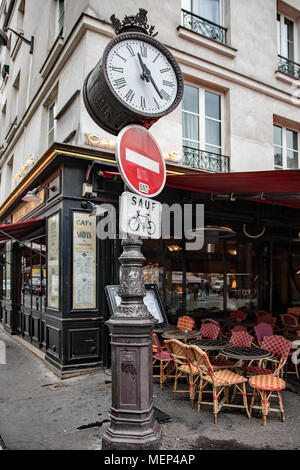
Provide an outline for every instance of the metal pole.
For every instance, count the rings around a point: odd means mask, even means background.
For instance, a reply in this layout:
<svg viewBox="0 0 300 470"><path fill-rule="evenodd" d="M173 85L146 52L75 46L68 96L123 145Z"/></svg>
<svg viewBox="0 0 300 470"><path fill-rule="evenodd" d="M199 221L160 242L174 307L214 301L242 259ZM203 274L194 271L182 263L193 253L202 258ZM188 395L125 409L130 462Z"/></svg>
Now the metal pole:
<svg viewBox="0 0 300 470"><path fill-rule="evenodd" d="M142 241L137 238L122 239L123 252L119 259L121 266L121 276L119 290L121 302L115 314L105 324L109 327L111 335L112 361L112 397L111 420L110 424L102 439L102 449L109 450L159 450L161 438L161 429L154 417L152 379L152 335L153 327L156 322L143 301L146 292L143 279L142 269L145 259L141 251Z"/></svg>

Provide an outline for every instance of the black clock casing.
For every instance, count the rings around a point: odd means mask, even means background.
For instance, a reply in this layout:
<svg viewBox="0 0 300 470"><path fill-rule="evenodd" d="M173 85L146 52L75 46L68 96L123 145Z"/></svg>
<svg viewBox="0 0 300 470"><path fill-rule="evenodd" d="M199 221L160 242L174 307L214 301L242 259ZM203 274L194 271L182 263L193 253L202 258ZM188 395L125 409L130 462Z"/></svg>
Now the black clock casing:
<svg viewBox="0 0 300 470"><path fill-rule="evenodd" d="M105 49L102 58L85 79L83 90L83 97L86 108L91 117L101 128L110 133L116 135L126 126L132 124L137 124L149 129L157 120L173 111L179 104L183 95L184 84L180 68L172 54L166 47L149 35L139 32L130 31L121 33L111 40ZM177 81L177 93L175 98L168 108L161 112L145 113L134 110L121 99L112 87L107 74L106 63L108 55L112 48L123 41L127 41L132 39L142 41L156 48L164 55L171 65L175 73Z"/></svg>

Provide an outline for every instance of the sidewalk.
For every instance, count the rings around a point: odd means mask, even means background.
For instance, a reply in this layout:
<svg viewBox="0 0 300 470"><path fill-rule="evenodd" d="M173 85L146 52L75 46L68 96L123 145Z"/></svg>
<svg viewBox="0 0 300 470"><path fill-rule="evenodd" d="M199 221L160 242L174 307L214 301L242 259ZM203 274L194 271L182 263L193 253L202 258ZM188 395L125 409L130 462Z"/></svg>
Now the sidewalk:
<svg viewBox="0 0 300 470"><path fill-rule="evenodd" d="M27 351L11 337L0 331L0 339L6 343L7 365L0 365L0 447L2 438L7 448L13 450L58 450L67 449L72 450L101 450L101 436L108 425L111 400L111 387L109 371L100 371L87 375L61 380L48 369L42 362ZM190 407L189 401L185 394L173 401L171 399L172 381L164 385L164 390L160 392L158 383L154 383L154 406L170 415L172 421L162 425L163 435L161 450L232 449L300 449L300 396L288 391L283 392L283 400L286 412L286 422L282 424L278 413L270 413L265 429L261 424L261 419L255 418L249 419L239 410L222 410L218 417L218 424L214 425L211 407L203 405L200 413Z"/></svg>

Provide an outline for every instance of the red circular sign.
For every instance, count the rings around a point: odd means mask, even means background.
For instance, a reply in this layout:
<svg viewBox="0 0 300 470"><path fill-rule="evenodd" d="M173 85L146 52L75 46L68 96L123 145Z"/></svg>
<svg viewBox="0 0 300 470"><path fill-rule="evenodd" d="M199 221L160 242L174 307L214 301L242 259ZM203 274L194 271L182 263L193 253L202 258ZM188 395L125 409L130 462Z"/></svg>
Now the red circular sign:
<svg viewBox="0 0 300 470"><path fill-rule="evenodd" d="M155 140L147 130L141 126L135 125L131 125L126 127L119 133L116 144L116 157L119 170L124 181L128 188L142 196L153 197L159 194L163 189L165 184L166 176L165 162L161 152Z"/></svg>

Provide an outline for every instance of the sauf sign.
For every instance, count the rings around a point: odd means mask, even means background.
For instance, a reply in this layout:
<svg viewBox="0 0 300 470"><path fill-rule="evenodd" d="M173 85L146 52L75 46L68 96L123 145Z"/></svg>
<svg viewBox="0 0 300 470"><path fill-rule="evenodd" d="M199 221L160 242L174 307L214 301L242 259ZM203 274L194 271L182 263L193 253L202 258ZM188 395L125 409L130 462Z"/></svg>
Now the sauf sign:
<svg viewBox="0 0 300 470"><path fill-rule="evenodd" d="M119 170L125 185L135 193L125 191L120 198L120 233L139 236L143 238L152 238L157 239L161 237L161 218L162 208L161 204L157 201L150 199L161 192L164 188L166 177L165 161L158 145L155 140L147 130L140 126L132 125L124 128L118 136L116 150L116 158Z"/></svg>
<svg viewBox="0 0 300 470"><path fill-rule="evenodd" d="M159 202L128 192L124 192L120 198L120 231L121 233L139 236L143 238L150 238L159 239L161 236L161 218L162 206Z"/></svg>

